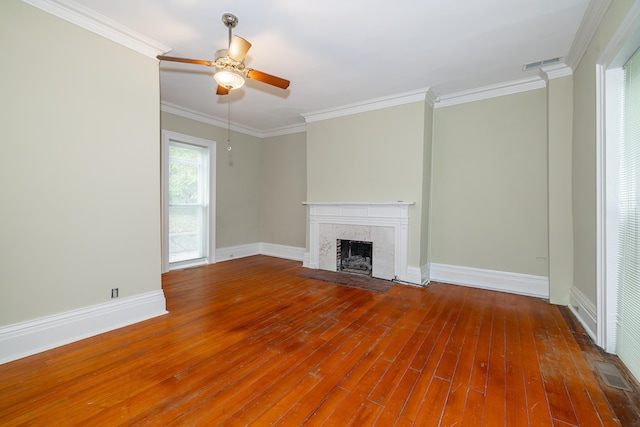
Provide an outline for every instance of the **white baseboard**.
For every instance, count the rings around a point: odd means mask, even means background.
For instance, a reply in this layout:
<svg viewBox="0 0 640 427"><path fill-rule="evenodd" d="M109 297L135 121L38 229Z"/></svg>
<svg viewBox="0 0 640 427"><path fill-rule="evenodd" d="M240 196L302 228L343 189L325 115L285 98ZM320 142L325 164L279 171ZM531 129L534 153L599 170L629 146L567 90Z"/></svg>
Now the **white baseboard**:
<svg viewBox="0 0 640 427"><path fill-rule="evenodd" d="M548 277L491 270L459 266L431 263L430 268L430 280L440 282L511 293L548 299L549 297L549 284Z"/></svg>
<svg viewBox="0 0 640 427"><path fill-rule="evenodd" d="M427 285L430 281L430 269L431 271L430 263L427 263L421 267L421 283L423 286Z"/></svg>
<svg viewBox="0 0 640 427"><path fill-rule="evenodd" d="M305 252L303 258L303 267L307 268L316 269L317 267L317 265L311 263L311 259L310 254L309 252Z"/></svg>
<svg viewBox="0 0 640 427"><path fill-rule="evenodd" d="M216 254L215 261L218 262L225 261L237 258L241 258L260 254L260 243L252 243L250 244L240 245L223 248L216 248Z"/></svg>
<svg viewBox="0 0 640 427"><path fill-rule="evenodd" d="M407 272L406 276L398 277L397 276L397 280L401 282L419 286L422 286L428 282L425 278L423 269L418 267L414 267L408 266L407 268Z"/></svg>
<svg viewBox="0 0 640 427"><path fill-rule="evenodd" d="M159 290L144 294L87 307L16 324L0 327L0 364L8 362L122 327L155 317L166 313L166 303L163 291Z"/></svg>
<svg viewBox="0 0 640 427"><path fill-rule="evenodd" d="M293 260L298 261L303 261L305 253L306 248L295 247L269 243L260 243L260 253L264 255L272 256L280 258Z"/></svg>
<svg viewBox="0 0 640 427"><path fill-rule="evenodd" d="M257 255L267 255L290 260L303 261L305 254L305 248L296 247L262 242L254 243L221 248L216 249L216 262L226 261L231 259L247 257Z"/></svg>
<svg viewBox="0 0 640 427"><path fill-rule="evenodd" d="M576 317L592 340L596 341L597 319L595 306L579 289L574 286L570 287L569 300L569 308Z"/></svg>

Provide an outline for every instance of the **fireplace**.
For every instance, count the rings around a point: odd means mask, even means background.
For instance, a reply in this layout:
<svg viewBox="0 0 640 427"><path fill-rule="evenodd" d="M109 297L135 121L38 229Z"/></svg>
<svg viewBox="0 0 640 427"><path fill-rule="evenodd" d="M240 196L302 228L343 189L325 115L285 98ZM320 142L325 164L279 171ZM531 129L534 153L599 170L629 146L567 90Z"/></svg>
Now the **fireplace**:
<svg viewBox="0 0 640 427"><path fill-rule="evenodd" d="M372 246L370 251L371 267L371 277L389 280L396 280L409 283L421 284L421 277L419 269L408 269L408 240L409 208L414 202L391 202L304 202L309 208L309 251L305 256L303 266L331 271L340 271L340 255L337 248L338 241L370 242Z"/></svg>
<svg viewBox="0 0 640 427"><path fill-rule="evenodd" d="M365 276L372 277L373 253L372 246L372 242L352 240L337 239L336 243L337 253L336 263L337 271Z"/></svg>

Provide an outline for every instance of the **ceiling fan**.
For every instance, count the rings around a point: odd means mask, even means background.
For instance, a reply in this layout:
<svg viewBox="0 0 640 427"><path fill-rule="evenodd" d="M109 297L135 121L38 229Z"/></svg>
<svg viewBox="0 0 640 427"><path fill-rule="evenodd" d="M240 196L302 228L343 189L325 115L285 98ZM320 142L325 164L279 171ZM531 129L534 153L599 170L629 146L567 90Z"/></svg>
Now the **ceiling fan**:
<svg viewBox="0 0 640 427"><path fill-rule="evenodd" d="M162 61L167 61L180 62L215 67L216 71L214 77L218 85L216 94L221 95L227 95L232 90L240 88L244 83L244 77L284 89L288 88L290 83L288 80L278 77L253 69L245 67L244 60L247 53L251 46L249 42L243 38L238 36L232 35L232 29L236 27L238 23L238 18L229 12L222 15L223 24L228 28L229 38L228 48L219 50L215 53L215 57L214 61L210 61L175 57L160 55L156 58Z"/></svg>

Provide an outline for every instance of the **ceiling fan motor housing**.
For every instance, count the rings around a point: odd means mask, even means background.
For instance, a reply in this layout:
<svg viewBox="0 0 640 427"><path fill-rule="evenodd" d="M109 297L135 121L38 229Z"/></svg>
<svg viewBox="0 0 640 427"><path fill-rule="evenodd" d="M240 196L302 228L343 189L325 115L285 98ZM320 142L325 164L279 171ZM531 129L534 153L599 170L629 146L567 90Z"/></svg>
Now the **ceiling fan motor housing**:
<svg viewBox="0 0 640 427"><path fill-rule="evenodd" d="M237 89L244 84L245 68L244 61L237 61L229 57L227 49L222 49L215 52L215 61L214 61L217 71L214 76L217 84L229 90Z"/></svg>

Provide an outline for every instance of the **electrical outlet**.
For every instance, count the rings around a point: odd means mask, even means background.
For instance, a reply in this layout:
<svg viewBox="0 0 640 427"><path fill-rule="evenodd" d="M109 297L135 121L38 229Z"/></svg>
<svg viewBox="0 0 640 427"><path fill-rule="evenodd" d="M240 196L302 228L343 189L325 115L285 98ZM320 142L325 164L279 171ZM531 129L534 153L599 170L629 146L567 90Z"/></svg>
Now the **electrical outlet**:
<svg viewBox="0 0 640 427"><path fill-rule="evenodd" d="M117 288L112 288L111 294L111 298L118 298L119 294L119 289Z"/></svg>

